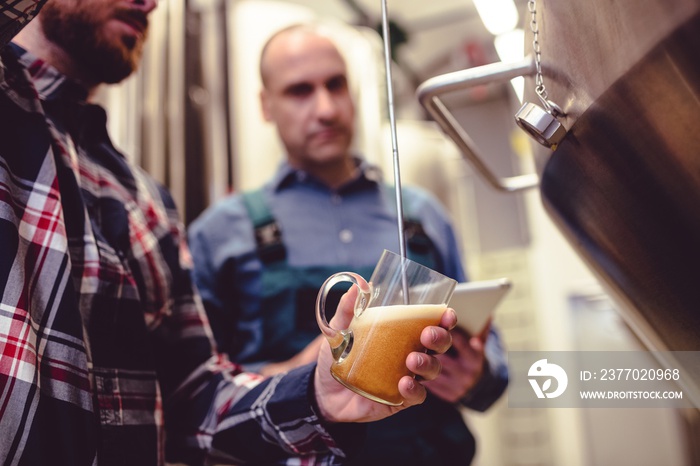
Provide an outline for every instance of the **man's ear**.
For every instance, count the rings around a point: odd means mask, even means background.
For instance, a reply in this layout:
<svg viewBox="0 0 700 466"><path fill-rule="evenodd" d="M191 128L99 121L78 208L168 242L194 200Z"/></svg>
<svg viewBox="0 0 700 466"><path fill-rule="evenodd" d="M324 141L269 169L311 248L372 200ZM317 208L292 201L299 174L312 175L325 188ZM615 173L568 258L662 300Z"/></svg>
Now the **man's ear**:
<svg viewBox="0 0 700 466"><path fill-rule="evenodd" d="M270 101L269 96L266 89L262 89L259 94L260 98L261 110L265 121L270 122L271 120Z"/></svg>

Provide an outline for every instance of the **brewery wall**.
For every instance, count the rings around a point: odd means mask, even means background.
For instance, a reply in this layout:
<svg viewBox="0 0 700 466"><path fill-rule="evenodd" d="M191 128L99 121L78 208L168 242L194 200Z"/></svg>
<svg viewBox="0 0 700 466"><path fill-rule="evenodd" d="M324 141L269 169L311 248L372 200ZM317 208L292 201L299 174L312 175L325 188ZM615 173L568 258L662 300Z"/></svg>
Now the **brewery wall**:
<svg viewBox="0 0 700 466"><path fill-rule="evenodd" d="M233 191L259 186L275 169L283 154L273 129L262 120L258 102L259 83L257 61L261 45L270 32L294 21L322 15L344 22L349 16L348 7L333 9L330 2L223 0L161 0L153 21L144 63L139 72L125 83L105 89L99 97L110 110L110 131L116 144L172 190L187 224L208 205ZM446 204L461 238L461 254L471 280L510 277L515 287L497 312L495 319L508 350L626 350L642 348L620 317L615 304L602 285L567 244L544 211L537 189L515 194L501 193L488 186L464 159L457 148L425 114L414 97L416 79L398 68L395 72L397 105L397 131L403 184L418 184L434 192ZM506 396L485 414L465 412L479 443L475 466L537 465L547 466L648 465L690 466L698 460L692 454L696 439L689 438L689 423L697 423L696 414L668 409L627 410L511 409ZM521 103L513 87L506 83L452 96L446 102L501 177L534 170L532 141L514 125L513 115ZM351 71L351 85L358 102L358 134L356 149L391 175L392 166L381 37L370 28L353 29L338 25ZM457 59L433 61L432 70L436 74L469 65ZM497 60L493 50L484 45L482 60ZM445 49L445 43L434 43L434 50Z"/></svg>

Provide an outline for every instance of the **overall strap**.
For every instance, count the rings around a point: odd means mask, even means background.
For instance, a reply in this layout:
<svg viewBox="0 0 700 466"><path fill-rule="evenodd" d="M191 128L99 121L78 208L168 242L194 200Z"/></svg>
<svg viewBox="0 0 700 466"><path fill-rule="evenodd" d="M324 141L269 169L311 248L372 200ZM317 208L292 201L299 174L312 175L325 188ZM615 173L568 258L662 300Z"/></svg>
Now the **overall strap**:
<svg viewBox="0 0 700 466"><path fill-rule="evenodd" d="M414 211L415 207L412 203L410 199L402 195L404 216L404 235L406 244L408 258L433 269L438 268L439 255L431 239L424 229L419 217ZM383 185L386 195L391 199L395 197L395 187L385 183Z"/></svg>
<svg viewBox="0 0 700 466"><path fill-rule="evenodd" d="M263 188L244 192L242 196L245 205L253 224L258 256L262 262L266 265L286 260L286 250L282 238L282 232L269 207L265 199Z"/></svg>

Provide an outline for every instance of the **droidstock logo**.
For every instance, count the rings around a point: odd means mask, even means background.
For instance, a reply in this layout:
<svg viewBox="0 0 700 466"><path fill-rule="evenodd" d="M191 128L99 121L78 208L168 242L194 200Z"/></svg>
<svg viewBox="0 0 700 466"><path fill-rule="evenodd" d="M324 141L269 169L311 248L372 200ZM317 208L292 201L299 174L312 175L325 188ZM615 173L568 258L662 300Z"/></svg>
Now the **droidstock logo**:
<svg viewBox="0 0 700 466"><path fill-rule="evenodd" d="M548 363L546 359L541 359L532 364L528 372L529 381L534 391L538 398L555 398L561 395L566 389L568 382L568 378L566 373L563 368L558 365L552 363ZM552 391L552 380L556 380L556 387Z"/></svg>

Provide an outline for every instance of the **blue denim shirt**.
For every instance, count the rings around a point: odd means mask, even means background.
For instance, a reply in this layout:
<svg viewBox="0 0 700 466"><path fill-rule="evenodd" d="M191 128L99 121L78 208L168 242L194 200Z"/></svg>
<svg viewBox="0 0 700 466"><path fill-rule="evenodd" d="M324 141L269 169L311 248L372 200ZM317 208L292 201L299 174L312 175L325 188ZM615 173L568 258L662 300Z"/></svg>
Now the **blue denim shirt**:
<svg viewBox="0 0 700 466"><path fill-rule="evenodd" d="M395 198L382 182L377 169L358 159L358 176L336 190L330 189L312 176L283 162L275 176L262 188L266 203L281 231L286 253L286 266L302 270L314 267L330 269L334 267L358 271L374 267L384 249L399 251L397 211ZM220 316L224 313L236 313L224 331L237 332L234 341L245 341L246 345L238 348L236 359L245 358L259 350L262 325L261 305L264 293L262 287L263 265L257 253L254 226L241 195L235 194L216 203L190 226L189 239L194 258L194 279L200 290L210 316ZM365 443L356 456L346 464L364 466L392 464L414 465L439 464L469 464L474 456L475 441L457 408L429 394L424 403L384 420L369 425ZM404 211L408 211L412 219L419 221L440 256L438 271L459 281L466 280L455 235L446 211L430 193L420 189L403 186ZM493 328L486 344L487 369L477 384L462 401L465 406L480 411L487 409L503 394L508 382L508 371L498 332ZM213 322L215 333L222 330Z"/></svg>
<svg viewBox="0 0 700 466"><path fill-rule="evenodd" d="M281 227L289 265L295 267L347 267L351 270L375 266L384 248L399 252L398 227L395 198L386 194L379 169L358 158L358 172L355 178L334 190L312 176L283 162L272 179L262 187L272 214ZM209 313L236 312L236 341L246 341L245 345L230 357L234 360L244 360L259 349L262 327L260 309L262 291L261 272L263 265L257 256L253 225L240 194L233 194L216 203L190 225L189 241L194 260L194 279ZM419 221L441 256L442 268L438 271L461 282L466 280L458 244L448 213L433 195L421 188L403 186L404 209L410 205L411 216ZM489 370L465 400L466 406L482 411L488 408L503 392L507 383L507 365L498 333L495 328L487 341L486 354Z"/></svg>

